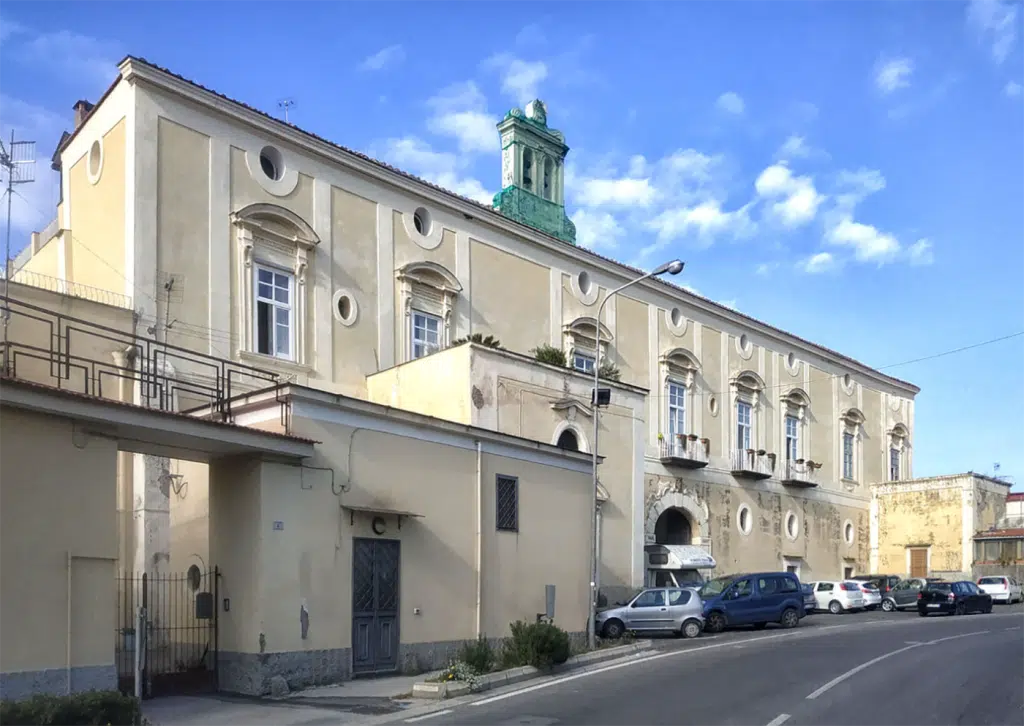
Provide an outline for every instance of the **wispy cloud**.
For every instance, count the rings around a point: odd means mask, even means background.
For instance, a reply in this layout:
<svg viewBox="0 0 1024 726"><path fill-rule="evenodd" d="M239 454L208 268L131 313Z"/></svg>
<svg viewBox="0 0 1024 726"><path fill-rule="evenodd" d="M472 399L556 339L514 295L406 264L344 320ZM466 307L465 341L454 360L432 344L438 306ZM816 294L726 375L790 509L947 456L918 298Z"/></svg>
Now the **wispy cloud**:
<svg viewBox="0 0 1024 726"><path fill-rule="evenodd" d="M460 152L496 152L500 149L495 118L488 113L486 99L475 83L471 81L449 85L426 103L433 113L426 123L432 132L456 139Z"/></svg>
<svg viewBox="0 0 1024 726"><path fill-rule="evenodd" d="M1015 81L1008 81L1004 87L1003 92L1008 98L1016 98L1022 96L1022 88L1021 84Z"/></svg>
<svg viewBox="0 0 1024 726"><path fill-rule="evenodd" d="M967 25L980 41L988 45L993 59L998 64L1004 63L1016 42L1019 28L1019 4L1010 0L971 0L967 8Z"/></svg>
<svg viewBox="0 0 1024 726"><path fill-rule="evenodd" d="M389 139L377 148L368 151L369 155L383 160L439 186L484 204L490 204L493 194L484 187L480 181L467 174L467 164L465 159L455 154L434 150L429 143L412 136Z"/></svg>
<svg viewBox="0 0 1024 726"><path fill-rule="evenodd" d="M363 71L378 71L393 67L398 65L404 61L406 56L403 46L398 44L388 46L365 58L359 65L359 69Z"/></svg>
<svg viewBox="0 0 1024 726"><path fill-rule="evenodd" d="M881 59L877 62L874 71L874 82L877 89L883 94L889 94L899 89L905 88L910 85L910 78L914 70L914 63L907 57L898 57L900 58Z"/></svg>
<svg viewBox="0 0 1024 726"><path fill-rule="evenodd" d="M769 203L769 215L780 222L783 226L792 228L801 226L813 220L825 197L817 191L812 176L795 176L785 163L778 163L763 170L755 182L755 189L758 195Z"/></svg>
<svg viewBox="0 0 1024 726"><path fill-rule="evenodd" d="M582 209L575 212L571 218L576 227L578 244L583 247L594 250L611 252L618 248L620 239L625 235L625 229L616 219L613 215L607 212Z"/></svg>
<svg viewBox="0 0 1024 726"><path fill-rule="evenodd" d="M908 252L908 257L911 264L917 266L923 266L933 264L934 258L932 243L927 239L920 239L909 247Z"/></svg>
<svg viewBox="0 0 1024 726"><path fill-rule="evenodd" d="M734 115L742 115L745 110L745 103L742 97L734 92L730 91L724 93L719 96L716 102L716 107L726 113Z"/></svg>
<svg viewBox="0 0 1024 726"><path fill-rule="evenodd" d="M540 96L540 86L548 77L548 65L542 60L527 61L507 53L500 53L492 56L484 62L483 67L499 71L501 78L501 88L503 93L517 101L521 106Z"/></svg>
<svg viewBox="0 0 1024 726"><path fill-rule="evenodd" d="M838 262L831 253L823 251L814 254L801 261L797 267L808 274L820 274L837 270L840 266Z"/></svg>

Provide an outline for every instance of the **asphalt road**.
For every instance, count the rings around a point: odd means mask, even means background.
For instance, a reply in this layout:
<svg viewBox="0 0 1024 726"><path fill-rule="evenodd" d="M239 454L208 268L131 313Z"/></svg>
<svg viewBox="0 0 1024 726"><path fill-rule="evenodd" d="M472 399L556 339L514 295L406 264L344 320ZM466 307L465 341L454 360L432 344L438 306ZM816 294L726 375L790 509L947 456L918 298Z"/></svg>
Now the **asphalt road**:
<svg viewBox="0 0 1024 726"><path fill-rule="evenodd" d="M612 664L595 670L526 683L503 691L483 693L476 699L407 720L432 726L450 724L578 724L582 726L634 724L721 724L779 726L827 724L831 726L967 724L1024 725L1024 615L1019 607L997 609L993 614L920 618L914 613L836 616L814 615L794 630L739 631L687 641L659 641L653 657L627 664Z"/></svg>

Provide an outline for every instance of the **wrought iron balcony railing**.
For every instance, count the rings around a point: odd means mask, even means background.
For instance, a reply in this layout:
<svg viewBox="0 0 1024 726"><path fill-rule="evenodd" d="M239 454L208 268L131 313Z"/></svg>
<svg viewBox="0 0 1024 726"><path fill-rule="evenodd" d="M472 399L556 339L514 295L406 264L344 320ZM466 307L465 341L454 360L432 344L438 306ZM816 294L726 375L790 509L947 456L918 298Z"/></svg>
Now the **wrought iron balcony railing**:
<svg viewBox="0 0 1024 726"><path fill-rule="evenodd" d="M785 463L782 481L785 484L807 487L814 487L818 486L817 467L810 464L812 463L802 460L787 460Z"/></svg>
<svg viewBox="0 0 1024 726"><path fill-rule="evenodd" d="M753 449L745 450L739 449L731 451L731 471L736 476L758 479L770 478L774 474L775 466L775 455Z"/></svg>
<svg viewBox="0 0 1024 726"><path fill-rule="evenodd" d="M708 465L709 459L709 443L707 439L691 438L687 436L668 438L660 442L660 456L662 463L670 465L674 464L689 468L702 468Z"/></svg>

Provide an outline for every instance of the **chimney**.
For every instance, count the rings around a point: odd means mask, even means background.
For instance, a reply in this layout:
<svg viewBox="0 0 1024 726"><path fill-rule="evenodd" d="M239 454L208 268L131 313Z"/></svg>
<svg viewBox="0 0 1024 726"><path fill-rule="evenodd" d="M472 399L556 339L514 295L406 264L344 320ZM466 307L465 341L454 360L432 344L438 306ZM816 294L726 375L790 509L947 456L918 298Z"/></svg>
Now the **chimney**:
<svg viewBox="0 0 1024 726"><path fill-rule="evenodd" d="M75 113L75 129L77 130L94 107L95 105L85 100L79 100L74 104L73 109Z"/></svg>

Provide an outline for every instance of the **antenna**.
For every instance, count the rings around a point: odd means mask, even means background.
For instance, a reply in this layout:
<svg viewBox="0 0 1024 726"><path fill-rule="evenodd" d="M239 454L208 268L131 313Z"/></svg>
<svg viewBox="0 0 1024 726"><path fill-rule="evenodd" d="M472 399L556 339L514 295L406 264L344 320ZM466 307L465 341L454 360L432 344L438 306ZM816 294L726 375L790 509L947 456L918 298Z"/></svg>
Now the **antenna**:
<svg viewBox="0 0 1024 726"><path fill-rule="evenodd" d="M295 99L288 97L290 98L285 98L278 101L278 107L283 110L286 123L289 122L289 109L296 105Z"/></svg>
<svg viewBox="0 0 1024 726"><path fill-rule="evenodd" d="M35 141L15 141L15 134L12 128L9 149L0 139L0 168L6 170L7 182L3 193L7 198L7 214L4 261L4 305L2 313L3 321L3 373L8 372L8 325L10 314L8 303L11 258L10 249L12 206L15 185L35 182Z"/></svg>

